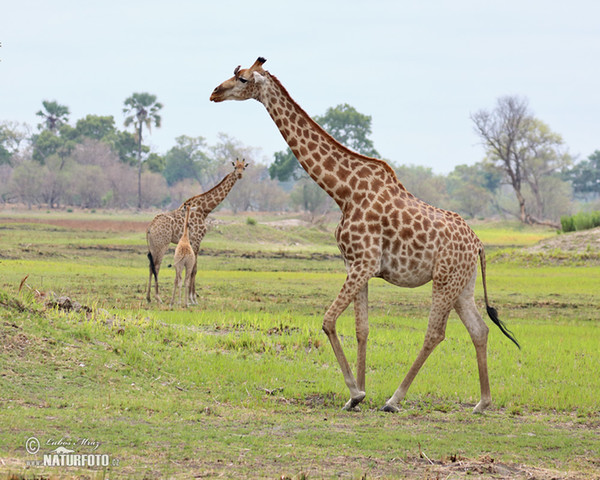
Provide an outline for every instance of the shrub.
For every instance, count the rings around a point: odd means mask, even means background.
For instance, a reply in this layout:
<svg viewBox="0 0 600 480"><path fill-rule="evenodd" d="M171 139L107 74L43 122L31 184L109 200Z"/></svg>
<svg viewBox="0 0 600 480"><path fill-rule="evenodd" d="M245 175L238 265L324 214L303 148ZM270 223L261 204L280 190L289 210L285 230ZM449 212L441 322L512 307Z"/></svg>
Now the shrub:
<svg viewBox="0 0 600 480"><path fill-rule="evenodd" d="M571 216L565 216L561 217L561 221L562 231L565 232L578 231L600 227L600 211L594 211L592 212L581 212Z"/></svg>

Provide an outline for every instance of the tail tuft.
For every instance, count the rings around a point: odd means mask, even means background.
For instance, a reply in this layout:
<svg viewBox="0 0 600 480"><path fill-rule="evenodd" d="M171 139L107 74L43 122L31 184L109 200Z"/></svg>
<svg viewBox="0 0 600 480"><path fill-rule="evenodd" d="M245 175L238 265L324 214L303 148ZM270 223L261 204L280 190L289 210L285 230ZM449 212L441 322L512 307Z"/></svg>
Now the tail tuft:
<svg viewBox="0 0 600 480"><path fill-rule="evenodd" d="M151 271L154 276L156 283L157 281L157 274L153 258L151 252L148 252L147 256L149 260L150 268Z"/></svg>
<svg viewBox="0 0 600 480"><path fill-rule="evenodd" d="M489 317L500 329L504 335L508 337L520 350L521 348L511 331L507 329L504 323L499 319L497 311L495 308L488 305L486 305L486 309Z"/></svg>

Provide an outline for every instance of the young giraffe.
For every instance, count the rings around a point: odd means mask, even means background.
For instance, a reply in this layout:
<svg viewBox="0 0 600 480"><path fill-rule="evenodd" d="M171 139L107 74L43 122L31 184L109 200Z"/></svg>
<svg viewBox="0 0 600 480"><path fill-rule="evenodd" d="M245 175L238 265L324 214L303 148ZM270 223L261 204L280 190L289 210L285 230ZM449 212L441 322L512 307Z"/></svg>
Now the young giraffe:
<svg viewBox="0 0 600 480"><path fill-rule="evenodd" d="M416 359L394 395L385 404L382 410L395 412L419 370L435 347L444 339L449 312L454 308L470 334L476 350L480 383L481 397L473 412L481 412L491 404L487 362L487 346L488 328L478 312L474 299L478 257L481 264L485 303L489 316L507 337L520 346L488 303L485 276L485 258L483 244L458 214L433 207L418 199L407 191L386 162L357 154L337 142L300 108L275 76L261 68L266 60L260 56L249 69L234 69L234 76L216 87L209 99L215 101L256 99L263 104L303 168L339 205L342 215L335 236L346 266L347 277L339 294L324 316L323 329L327 335L340 366L351 397L343 409L354 409L365 397L365 372L368 325L368 279L378 276L399 287L416 287L433 280L432 304L424 343ZM358 350L356 379L353 375L336 333L336 320L352 301L354 305Z"/></svg>
<svg viewBox="0 0 600 480"><path fill-rule="evenodd" d="M158 286L158 276L163 258L168 248L171 243L177 244L182 236L186 209L189 204L191 208L189 227L190 244L196 256L198 255L200 244L207 230L205 223L206 218L225 198L235 184L242 176L243 172L247 165L244 160L235 160L233 172L224 177L220 183L207 192L195 196L188 199L177 209L167 213L158 214L148 226L146 233L148 248L149 267L150 271L147 292L147 301L151 302L152 276L155 280L155 299L161 303ZM195 263L192 271L191 284L191 301L195 304L195 279L198 265Z"/></svg>
<svg viewBox="0 0 600 480"><path fill-rule="evenodd" d="M185 268L184 288L185 304L186 308L189 302L194 300L192 297L191 280L192 270L194 269L197 259L190 243L189 234L189 220L191 208L188 203L186 210L183 233L176 247L174 257L175 276L173 293L170 304L174 304L177 292L179 288L178 304L181 304L181 293L182 273Z"/></svg>

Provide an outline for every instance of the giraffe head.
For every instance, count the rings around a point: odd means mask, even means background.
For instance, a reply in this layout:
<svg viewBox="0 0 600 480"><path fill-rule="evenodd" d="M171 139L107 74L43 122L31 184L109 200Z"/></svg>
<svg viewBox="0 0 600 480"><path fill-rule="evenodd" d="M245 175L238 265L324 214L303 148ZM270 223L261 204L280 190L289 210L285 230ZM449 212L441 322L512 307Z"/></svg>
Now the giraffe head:
<svg viewBox="0 0 600 480"><path fill-rule="evenodd" d="M234 166L234 171L238 179L241 179L242 177L243 172L245 169L249 164L245 162L245 160L240 161L240 160L236 158L236 162L232 162L233 168Z"/></svg>
<svg viewBox="0 0 600 480"><path fill-rule="evenodd" d="M267 60L260 56L251 67L246 69L240 69L240 65L234 69L234 76L225 81L215 88L210 97L210 101L219 102L227 100L246 100L251 98L258 99L261 86L265 80L264 76L265 72L261 67Z"/></svg>

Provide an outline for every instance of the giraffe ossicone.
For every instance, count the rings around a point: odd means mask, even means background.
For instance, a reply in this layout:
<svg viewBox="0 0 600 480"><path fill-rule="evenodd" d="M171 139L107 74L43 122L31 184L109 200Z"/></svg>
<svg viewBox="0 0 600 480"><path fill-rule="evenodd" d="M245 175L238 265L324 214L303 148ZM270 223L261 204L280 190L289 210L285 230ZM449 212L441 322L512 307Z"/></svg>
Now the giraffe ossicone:
<svg viewBox="0 0 600 480"><path fill-rule="evenodd" d="M187 207L190 206L189 229L189 241L196 258L199 251L201 242L207 230L206 221L207 216L222 202L238 180L242 178L243 172L248 165L245 161L237 159L233 164L234 170L223 178L221 182L207 192L191 197L185 201L175 210L165 213L158 214L147 227L146 234L148 248L149 270L149 277L146 297L148 302L151 302L152 281L154 277L155 289L155 299L159 302L163 302L159 296L158 277L162 261L171 243L178 244L183 234ZM196 304L195 279L198 265L194 263L190 282L190 301Z"/></svg>
<svg viewBox="0 0 600 480"><path fill-rule="evenodd" d="M348 410L356 408L365 398L365 380L368 327L368 280L376 276L400 287L416 287L432 281L432 304L424 343L411 367L398 388L382 409L386 411L397 411L417 373L433 350L444 339L449 312L455 309L470 335L475 347L479 376L481 397L473 412L483 412L491 403L487 361L488 328L478 311L474 299L477 264L481 265L485 304L491 319L509 339L519 346L513 335L506 328L488 302L485 272L485 256L483 244L467 224L458 214L431 206L410 194L398 179L394 171L385 161L361 155L340 144L312 119L291 97L278 79L263 68L266 59L259 57L250 68L244 69L237 67L233 76L216 87L209 98L213 102L254 99L262 103L303 168L337 203L341 211L341 220L335 232L335 237L345 263L347 276L340 292L324 316L323 329L328 337L350 393L350 399L343 407ZM350 304L354 303L357 344L357 375L353 374L336 332L336 320Z"/></svg>

